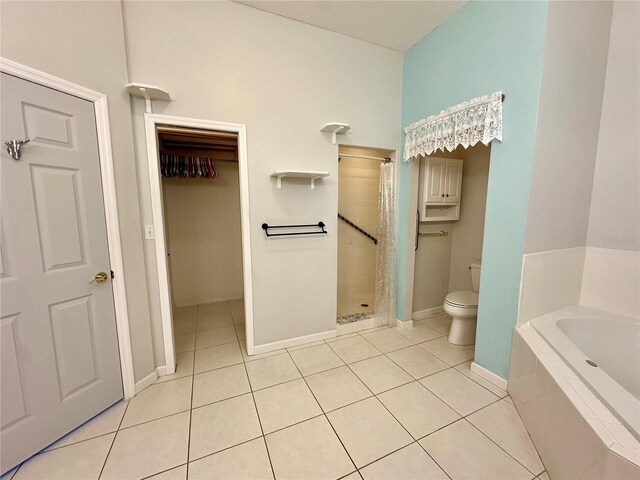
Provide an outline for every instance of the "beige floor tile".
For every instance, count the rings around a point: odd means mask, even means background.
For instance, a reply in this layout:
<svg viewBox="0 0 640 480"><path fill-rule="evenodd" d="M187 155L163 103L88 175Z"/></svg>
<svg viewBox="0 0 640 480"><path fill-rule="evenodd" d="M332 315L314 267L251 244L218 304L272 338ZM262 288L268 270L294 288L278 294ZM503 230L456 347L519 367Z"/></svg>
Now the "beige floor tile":
<svg viewBox="0 0 640 480"><path fill-rule="evenodd" d="M196 333L188 333L186 334L174 335L175 343L175 352L176 354L195 350L195 341Z"/></svg>
<svg viewBox="0 0 640 480"><path fill-rule="evenodd" d="M243 313L232 314L233 322L235 324L244 324L245 322L245 314Z"/></svg>
<svg viewBox="0 0 640 480"><path fill-rule="evenodd" d="M185 412L156 420L127 429L118 432L112 448L107 459L101 478L105 480L116 479L130 479L143 478L175 467L186 463L189 437L189 413Z"/></svg>
<svg viewBox="0 0 640 480"><path fill-rule="evenodd" d="M337 353L344 362L348 363L352 363L370 358L381 354L381 352L359 335L355 334L349 338L339 339L329 344L332 349Z"/></svg>
<svg viewBox="0 0 640 480"><path fill-rule="evenodd" d="M473 351L468 349L463 346L455 345L448 342L447 337L444 336L437 339L421 343L420 346L453 367L454 366L473 359L474 355Z"/></svg>
<svg viewBox="0 0 640 480"><path fill-rule="evenodd" d="M192 320L197 318L197 306L193 305L195 306L178 307L174 309L173 314L173 320L176 321L188 320Z"/></svg>
<svg viewBox="0 0 640 480"><path fill-rule="evenodd" d="M121 428L125 428L152 420L188 410L190 409L192 380L191 377L185 377L168 382L158 383L150 386L139 393L131 399L122 423Z"/></svg>
<svg viewBox="0 0 640 480"><path fill-rule="evenodd" d="M530 438L514 406L503 400L491 405L469 416L467 420L486 435L534 474L538 475L544 471L544 467Z"/></svg>
<svg viewBox="0 0 640 480"><path fill-rule="evenodd" d="M303 379L293 381L271 387L255 392L254 396L260 420L265 434L269 433L322 414L322 411Z"/></svg>
<svg viewBox="0 0 640 480"><path fill-rule="evenodd" d="M459 365L455 367L456 370L478 383L496 395L501 398L507 396L507 392L481 377L470 370L470 366L473 361L469 361Z"/></svg>
<svg viewBox="0 0 640 480"><path fill-rule="evenodd" d="M196 328L197 332L201 332L221 327L233 325L233 321L232 317L230 313L204 315L199 315Z"/></svg>
<svg viewBox="0 0 640 480"><path fill-rule="evenodd" d="M358 468L376 460L387 454L412 442L412 438L376 398L370 398L328 413L327 415L332 425Z"/></svg>
<svg viewBox="0 0 640 480"><path fill-rule="evenodd" d="M209 347L226 344L238 341L235 329L233 325L222 327L204 331L198 333L196 339L196 350Z"/></svg>
<svg viewBox="0 0 640 480"><path fill-rule="evenodd" d="M542 473L537 477L536 478L540 480L551 480L547 472L546 471Z"/></svg>
<svg viewBox="0 0 640 480"><path fill-rule="evenodd" d="M296 366L288 354L283 354L260 359L247 363L246 366L250 381L252 390L257 390L281 383L300 378L301 376Z"/></svg>
<svg viewBox="0 0 640 480"><path fill-rule="evenodd" d="M203 316L214 315L227 314L231 313L230 307L228 301L223 301L219 302L216 302L198 305L197 309L198 313L198 317Z"/></svg>
<svg viewBox="0 0 640 480"><path fill-rule="evenodd" d="M498 397L463 375L454 369L449 369L420 380L422 384L461 415L465 416L490 404L498 400Z"/></svg>
<svg viewBox="0 0 640 480"><path fill-rule="evenodd" d="M320 340L318 341L310 342L286 348L287 352L292 352L297 350L304 349L319 345L325 345L325 344L324 340Z"/></svg>
<svg viewBox="0 0 640 480"><path fill-rule="evenodd" d="M51 450L96 437L117 431L125 412L128 401L120 401L74 430L46 449Z"/></svg>
<svg viewBox="0 0 640 480"><path fill-rule="evenodd" d="M351 364L350 367L363 383L375 394L379 393L412 381L414 380L411 376L399 367L385 356L379 356Z"/></svg>
<svg viewBox="0 0 640 480"><path fill-rule="evenodd" d="M358 471L355 471L348 475L341 478L340 480L362 480L363 477L362 477Z"/></svg>
<svg viewBox="0 0 640 480"><path fill-rule="evenodd" d="M187 476L187 468L186 464L166 471L152 476L147 478L146 480L186 480Z"/></svg>
<svg viewBox="0 0 640 480"><path fill-rule="evenodd" d="M325 412L330 411L366 398L371 397L371 392L347 366L330 370L306 377L306 380L316 398Z"/></svg>
<svg viewBox="0 0 640 480"><path fill-rule="evenodd" d="M415 378L418 379L449 368L449 366L445 363L419 346L416 345L411 347L391 352L387 355L390 359Z"/></svg>
<svg viewBox="0 0 640 480"><path fill-rule="evenodd" d="M195 367L194 372L197 373L241 363L243 360L239 345L236 343L217 346L195 351Z"/></svg>
<svg viewBox="0 0 640 480"><path fill-rule="evenodd" d="M17 480L88 480L98 479L103 465L116 434L112 433L37 455L22 465L13 478Z"/></svg>
<svg viewBox="0 0 640 480"><path fill-rule="evenodd" d="M242 341L246 340L246 332L245 325L243 324L238 324L234 325L238 339Z"/></svg>
<svg viewBox="0 0 640 480"><path fill-rule="evenodd" d="M193 333L196 331L196 321L195 317L192 319L186 320L182 320L174 321L173 326L174 331L174 335L178 335L182 334Z"/></svg>
<svg viewBox="0 0 640 480"><path fill-rule="evenodd" d="M183 377L189 376L193 374L194 366L194 352L186 352L182 353L176 354L176 373L168 375L160 376L156 382L157 383L161 383Z"/></svg>
<svg viewBox="0 0 640 480"><path fill-rule="evenodd" d="M428 327L422 325L416 322L413 327L407 328L403 328L395 327L391 329L414 343L419 343L434 339L443 336L443 334L439 332Z"/></svg>
<svg viewBox="0 0 640 480"><path fill-rule="evenodd" d="M286 349L281 349L273 351L260 354L248 355L246 345L246 341L244 340L240 342L243 358L245 362L250 362L264 358L283 354L288 352Z"/></svg>
<svg viewBox="0 0 640 480"><path fill-rule="evenodd" d="M452 319L446 314L443 313L441 314L418 321L422 325L430 328L444 335L447 335L450 329Z"/></svg>
<svg viewBox="0 0 640 480"><path fill-rule="evenodd" d="M365 467L361 471L362 475L365 480L413 480L417 479L426 480L448 480L449 477L417 443L414 443L397 451Z"/></svg>
<svg viewBox="0 0 640 480"><path fill-rule="evenodd" d="M244 364L240 364L231 366L205 372L194 376L192 404L194 408L250 392L250 386L245 369Z"/></svg>
<svg viewBox="0 0 640 480"><path fill-rule="evenodd" d="M415 439L423 437L459 419L460 415L439 399L418 382L414 382L380 394L378 398Z"/></svg>
<svg viewBox="0 0 640 480"><path fill-rule="evenodd" d="M189 480L242 480L273 479L273 476L269 459L263 438L259 438L189 463Z"/></svg>
<svg viewBox="0 0 640 480"><path fill-rule="evenodd" d="M493 480L508 480L531 479L532 474L466 421L462 419L422 439L420 443L449 476L456 479Z"/></svg>
<svg viewBox="0 0 640 480"><path fill-rule="evenodd" d="M389 328L384 329L362 334L362 337L383 353L387 353L391 351L411 346L412 342L406 339L406 338Z"/></svg>
<svg viewBox="0 0 640 480"><path fill-rule="evenodd" d="M244 306L244 300L240 299L238 300L233 300L229 301L229 306L232 314L238 316L236 315L241 315L245 313Z"/></svg>
<svg viewBox="0 0 640 480"><path fill-rule="evenodd" d="M332 349L323 342L323 344L307 348L291 351L290 354L303 376L307 376L344 365L341 359L336 355Z"/></svg>
<svg viewBox="0 0 640 480"><path fill-rule="evenodd" d="M189 460L191 461L261 436L262 434L252 395L246 394L192 410L190 449Z"/></svg>
<svg viewBox="0 0 640 480"><path fill-rule="evenodd" d="M339 478L355 470L354 466L327 420L323 415L265 436L272 464L275 472L276 478L297 480L302 479Z"/></svg>

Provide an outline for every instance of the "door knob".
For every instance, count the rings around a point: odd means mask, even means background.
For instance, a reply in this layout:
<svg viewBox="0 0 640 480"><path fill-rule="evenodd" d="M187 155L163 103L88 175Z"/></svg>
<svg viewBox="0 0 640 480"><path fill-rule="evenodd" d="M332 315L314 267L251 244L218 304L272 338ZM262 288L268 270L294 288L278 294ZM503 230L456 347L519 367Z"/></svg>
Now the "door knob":
<svg viewBox="0 0 640 480"><path fill-rule="evenodd" d="M6 146L7 151L11 157L15 160L20 160L22 153L22 146L30 142L29 138L24 139L14 139L4 142Z"/></svg>
<svg viewBox="0 0 640 480"><path fill-rule="evenodd" d="M90 283L94 283L92 282L99 283L103 283L107 281L108 277L107 273L103 272L100 272L96 274L94 278Z"/></svg>

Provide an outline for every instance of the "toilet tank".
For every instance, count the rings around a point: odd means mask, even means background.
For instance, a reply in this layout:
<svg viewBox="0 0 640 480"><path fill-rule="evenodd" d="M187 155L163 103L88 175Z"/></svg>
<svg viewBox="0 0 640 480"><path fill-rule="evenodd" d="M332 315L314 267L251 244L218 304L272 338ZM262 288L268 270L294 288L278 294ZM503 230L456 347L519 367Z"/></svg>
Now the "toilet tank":
<svg viewBox="0 0 640 480"><path fill-rule="evenodd" d="M473 292L479 293L480 276L481 266L480 262L474 262L469 265L469 268L471 276L472 288Z"/></svg>

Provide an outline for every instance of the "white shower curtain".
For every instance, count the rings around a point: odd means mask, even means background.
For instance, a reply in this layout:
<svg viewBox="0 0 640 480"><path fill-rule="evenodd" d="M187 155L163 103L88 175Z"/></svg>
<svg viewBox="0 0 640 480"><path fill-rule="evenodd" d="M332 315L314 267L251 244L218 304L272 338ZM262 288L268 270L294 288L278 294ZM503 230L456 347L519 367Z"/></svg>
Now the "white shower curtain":
<svg viewBox="0 0 640 480"><path fill-rule="evenodd" d="M376 283L375 294L374 317L376 325L394 324L396 317L396 232L395 209L395 164L389 161L381 163L379 200L377 236L378 240L376 258Z"/></svg>

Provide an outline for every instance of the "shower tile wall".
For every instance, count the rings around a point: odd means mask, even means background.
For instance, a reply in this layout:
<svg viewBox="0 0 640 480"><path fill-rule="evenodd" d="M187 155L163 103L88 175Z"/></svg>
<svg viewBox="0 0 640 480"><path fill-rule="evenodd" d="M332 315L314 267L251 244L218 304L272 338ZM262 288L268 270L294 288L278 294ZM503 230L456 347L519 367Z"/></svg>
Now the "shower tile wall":
<svg viewBox="0 0 640 480"><path fill-rule="evenodd" d="M338 224L339 243L338 248L338 318L361 313L372 313L374 304L376 247L372 241L339 219ZM339 165L339 212L372 235L376 236L378 217L378 205L380 161L354 158L343 158ZM362 303L369 307L361 307Z"/></svg>

